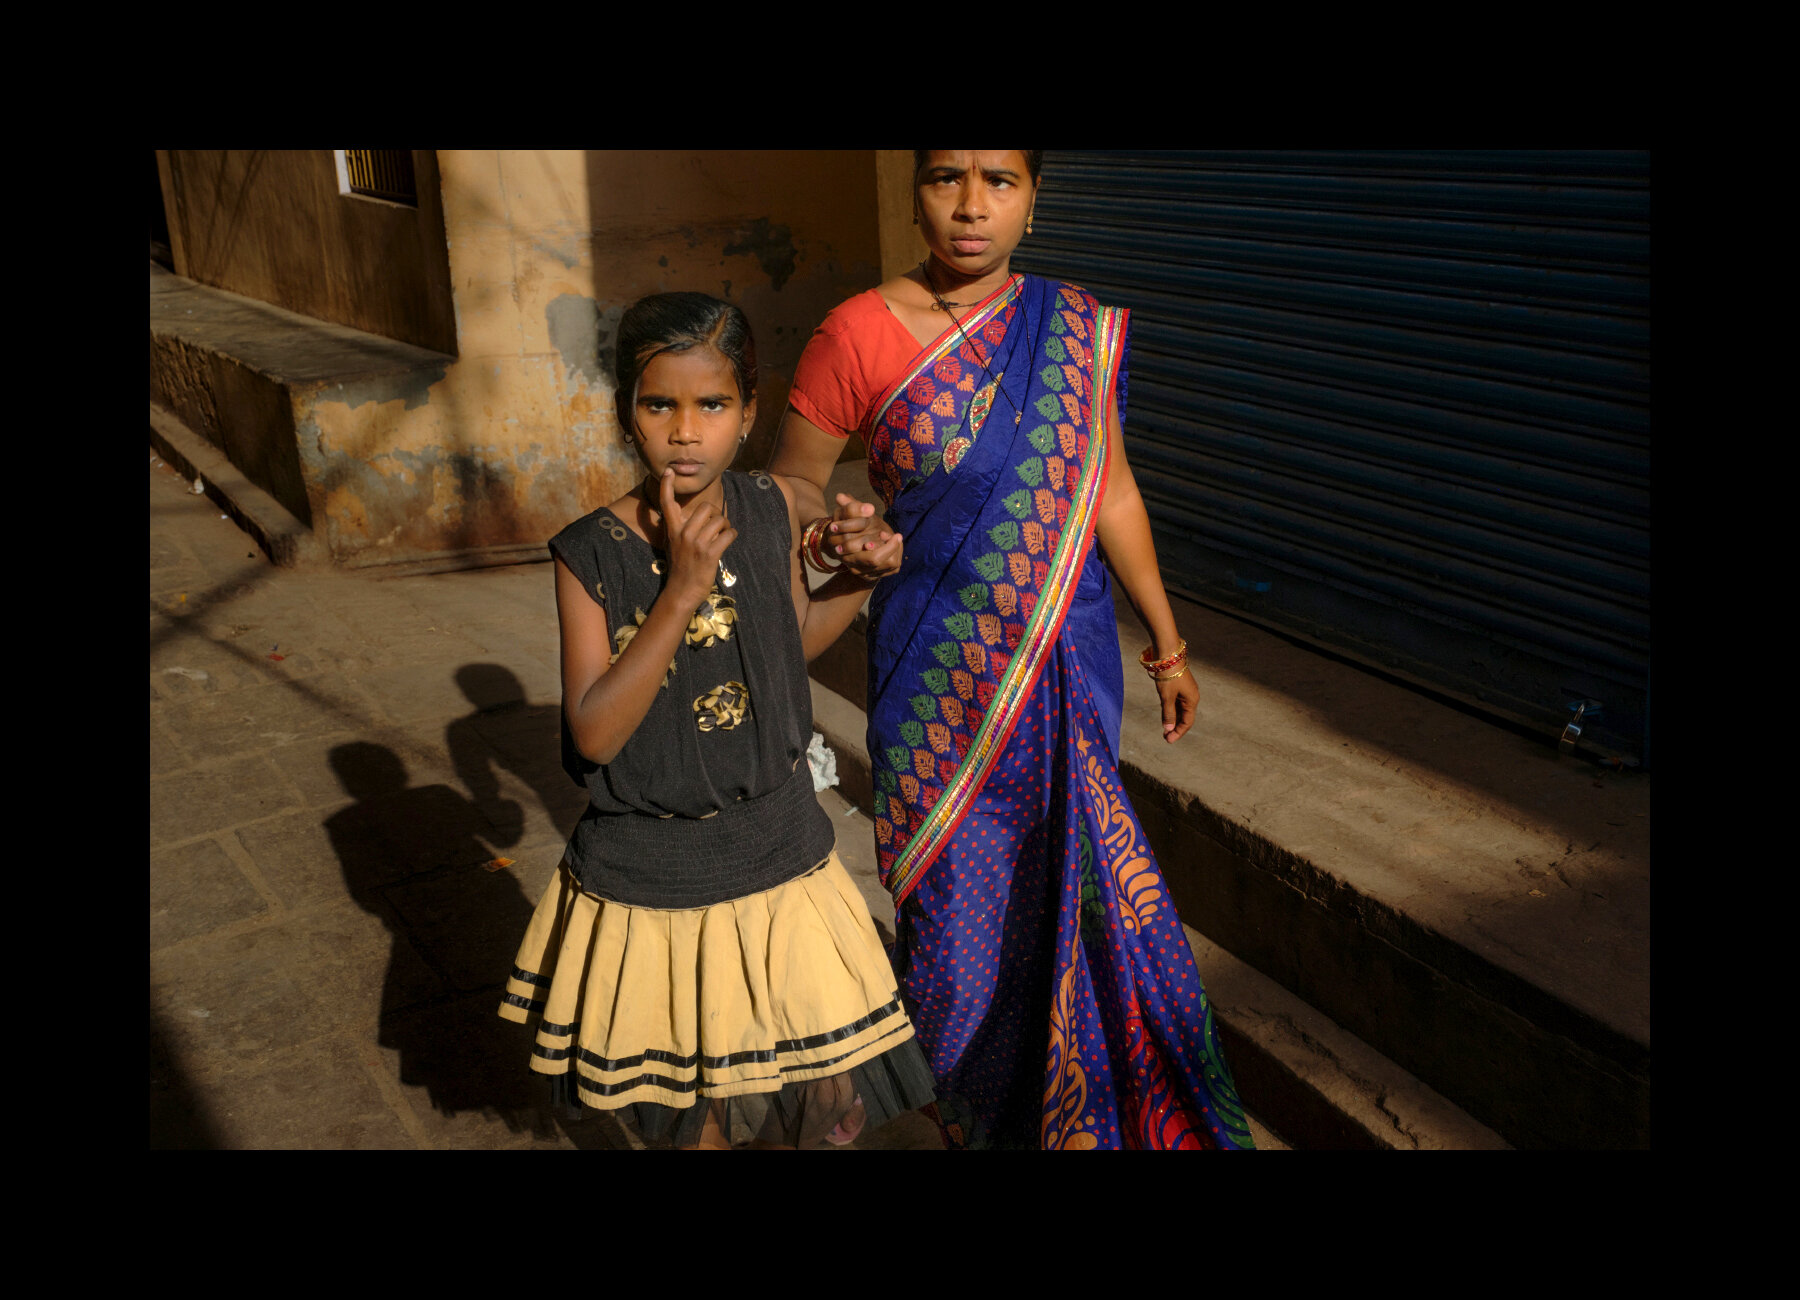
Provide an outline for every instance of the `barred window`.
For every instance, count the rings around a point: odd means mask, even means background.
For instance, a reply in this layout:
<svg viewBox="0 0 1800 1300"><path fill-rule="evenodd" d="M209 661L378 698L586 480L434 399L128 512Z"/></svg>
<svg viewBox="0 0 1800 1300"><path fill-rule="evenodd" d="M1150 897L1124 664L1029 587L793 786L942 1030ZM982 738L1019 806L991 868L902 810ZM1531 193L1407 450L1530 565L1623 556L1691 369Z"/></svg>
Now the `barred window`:
<svg viewBox="0 0 1800 1300"><path fill-rule="evenodd" d="M336 150L336 154L341 193L358 195L413 207L417 207L417 191L411 150Z"/></svg>

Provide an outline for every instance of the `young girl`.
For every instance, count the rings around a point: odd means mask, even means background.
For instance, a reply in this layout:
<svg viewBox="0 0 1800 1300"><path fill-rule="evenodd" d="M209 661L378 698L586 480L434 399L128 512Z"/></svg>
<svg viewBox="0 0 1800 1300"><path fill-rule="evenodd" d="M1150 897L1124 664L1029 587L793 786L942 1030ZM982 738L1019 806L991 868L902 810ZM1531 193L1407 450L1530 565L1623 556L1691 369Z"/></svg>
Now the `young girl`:
<svg viewBox="0 0 1800 1300"><path fill-rule="evenodd" d="M618 416L647 473L635 490L572 524L551 540L561 634L565 763L590 791L590 802L522 943L499 1014L537 1027L532 1069L560 1078L562 1092L591 1107L625 1112L645 1140L683 1147L727 1147L736 1106L762 1145L810 1147L851 1141L861 1128L932 1101L931 1078L865 902L835 853L833 825L817 802L806 755L812 717L805 665L845 630L875 578L900 567L903 538L883 533L858 542L866 578L844 571L809 593L800 552L830 521L800 529L792 488L778 477L726 472L754 422L756 372L753 337L739 308L695 292L646 297L623 315L617 339ZM837 518L863 517L867 508L843 496Z"/></svg>

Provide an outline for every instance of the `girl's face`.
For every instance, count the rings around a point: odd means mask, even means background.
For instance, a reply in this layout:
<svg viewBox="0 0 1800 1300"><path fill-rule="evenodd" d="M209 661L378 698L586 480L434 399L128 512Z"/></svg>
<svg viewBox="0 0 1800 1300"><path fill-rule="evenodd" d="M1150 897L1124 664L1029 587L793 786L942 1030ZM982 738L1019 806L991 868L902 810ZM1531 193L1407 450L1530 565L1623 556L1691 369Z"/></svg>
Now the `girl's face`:
<svg viewBox="0 0 1800 1300"><path fill-rule="evenodd" d="M715 484L731 463L755 419L755 399L746 404L740 398L735 373L729 361L715 348L702 346L655 356L641 373L634 411L637 452L653 477L659 480L666 469L674 469L676 494L686 500Z"/></svg>
<svg viewBox="0 0 1800 1300"><path fill-rule="evenodd" d="M978 278L1005 267L1023 236L1037 194L1022 150L933 150L917 178L918 212L922 237L938 260L967 276Z"/></svg>

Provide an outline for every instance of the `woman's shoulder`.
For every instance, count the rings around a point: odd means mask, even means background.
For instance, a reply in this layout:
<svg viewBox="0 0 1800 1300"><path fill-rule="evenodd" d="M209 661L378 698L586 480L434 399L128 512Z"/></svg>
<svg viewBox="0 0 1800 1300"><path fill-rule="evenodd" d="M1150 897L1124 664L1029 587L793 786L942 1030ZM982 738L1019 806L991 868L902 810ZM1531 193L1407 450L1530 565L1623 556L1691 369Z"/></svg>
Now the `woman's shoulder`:
<svg viewBox="0 0 1800 1300"><path fill-rule="evenodd" d="M867 328L871 322L879 323L888 310L881 286L861 292L841 302L828 313L817 328L816 333L831 336L858 332Z"/></svg>
<svg viewBox="0 0 1800 1300"><path fill-rule="evenodd" d="M1097 297L1081 286L1071 282L1044 277L1027 277L1034 279L1039 279L1045 288L1045 292L1058 298L1067 307L1090 314L1097 313L1102 305Z"/></svg>

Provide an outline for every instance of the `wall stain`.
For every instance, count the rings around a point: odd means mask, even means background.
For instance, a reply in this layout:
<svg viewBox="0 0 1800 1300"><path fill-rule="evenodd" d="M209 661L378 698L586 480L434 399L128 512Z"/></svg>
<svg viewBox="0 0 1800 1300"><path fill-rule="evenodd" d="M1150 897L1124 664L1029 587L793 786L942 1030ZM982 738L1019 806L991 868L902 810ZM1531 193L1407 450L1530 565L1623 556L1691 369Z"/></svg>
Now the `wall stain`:
<svg viewBox="0 0 1800 1300"><path fill-rule="evenodd" d="M429 403L431 388L445 378L449 362L445 364L350 380L320 387L317 400L346 403L352 410L368 402L382 403L398 400L404 400L403 410L411 410Z"/></svg>
<svg viewBox="0 0 1800 1300"><path fill-rule="evenodd" d="M551 301L546 308L546 321L550 340L561 356L567 373L580 373L591 387L609 386L615 366L615 345L618 325L625 309L625 304L616 304L603 310L594 299L578 294L563 294Z"/></svg>
<svg viewBox="0 0 1800 1300"><path fill-rule="evenodd" d="M577 242L572 236L561 242L567 247L561 247L542 237L532 238L531 243L534 248L559 262L567 269L573 269L580 259Z"/></svg>
<svg viewBox="0 0 1800 1300"><path fill-rule="evenodd" d="M738 229L738 237L721 250L726 256L747 255L754 257L776 290L780 290L795 272L798 255L790 227L785 224L775 224L765 217L760 217Z"/></svg>

